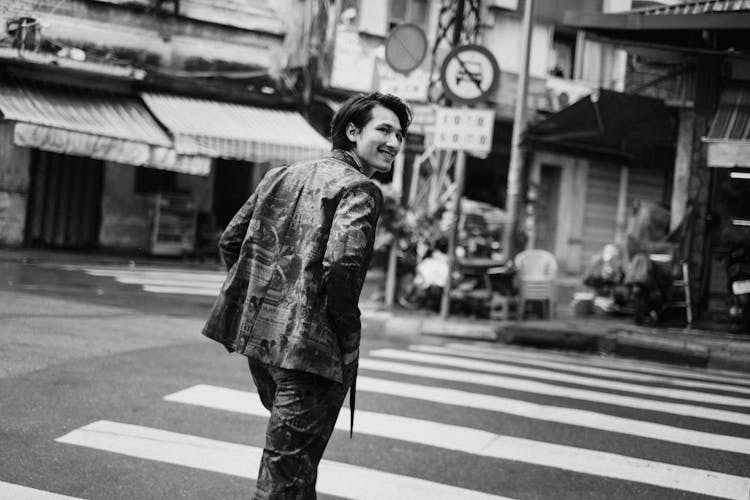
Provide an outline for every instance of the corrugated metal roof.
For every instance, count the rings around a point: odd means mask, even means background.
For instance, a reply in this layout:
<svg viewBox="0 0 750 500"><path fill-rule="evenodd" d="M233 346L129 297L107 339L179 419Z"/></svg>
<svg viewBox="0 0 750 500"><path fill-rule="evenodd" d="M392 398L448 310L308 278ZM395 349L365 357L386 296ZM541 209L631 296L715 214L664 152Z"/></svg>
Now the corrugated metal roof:
<svg viewBox="0 0 750 500"><path fill-rule="evenodd" d="M641 9L635 9L630 12L648 15L694 15L724 12L750 11L750 0L704 0L706 1L686 2L668 6L648 7Z"/></svg>
<svg viewBox="0 0 750 500"><path fill-rule="evenodd" d="M711 140L734 141L750 141L750 83L737 83L725 87L720 94L719 104L708 135L706 139Z"/></svg>
<svg viewBox="0 0 750 500"><path fill-rule="evenodd" d="M145 103L163 125L174 135L177 151L186 154L197 154L259 162L291 162L319 157L330 152L330 143L313 129L300 114L294 112L260 108L243 105L161 94L143 93L142 97Z"/></svg>

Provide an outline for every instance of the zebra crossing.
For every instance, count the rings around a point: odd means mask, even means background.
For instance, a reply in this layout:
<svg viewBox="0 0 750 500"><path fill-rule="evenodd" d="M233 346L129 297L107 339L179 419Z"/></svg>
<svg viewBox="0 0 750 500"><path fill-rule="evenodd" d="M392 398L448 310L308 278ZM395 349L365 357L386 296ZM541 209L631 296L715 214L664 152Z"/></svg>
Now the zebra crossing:
<svg viewBox="0 0 750 500"><path fill-rule="evenodd" d="M377 441L401 443L395 450L409 450L410 445L433 450L436 457L443 453L460 453L473 460L549 469L562 473L653 487L656 493L641 498L683 498L684 493L734 500L750 499L750 441L749 398L750 378L737 374L721 374L655 367L646 372L625 362L587 359L578 360L555 354L498 349L484 345L450 344L440 345L412 345L402 349L382 348L371 350L361 359L357 385L361 400L384 398L397 404L357 409L355 433ZM58 437L55 443L119 455L255 480L262 451L260 447L102 418ZM399 466L398 451L392 457L393 468L347 463L325 458L320 466L318 492L353 499L522 499L542 497L532 481L526 495L500 490L490 491L408 475ZM581 437L577 442L565 442L533 435L513 435L471 424L475 419L461 418L459 423L441 418L442 413L416 416L410 409L425 403L447 411L475 412L577 430L576 436L585 436L587 432L602 432L614 442L639 438L654 448L676 446L697 455L732 457L734 462L746 465L722 470L721 461L705 460L701 466L655 459L652 453L634 454L592 445ZM162 396L164 404L179 406L186 418L207 411L265 420L267 413L254 392L204 383L191 385ZM0 483L0 498L57 499L74 498L47 492L19 494L18 486ZM343 412L336 427L342 436L348 429L348 412ZM728 427L738 432L720 432Z"/></svg>

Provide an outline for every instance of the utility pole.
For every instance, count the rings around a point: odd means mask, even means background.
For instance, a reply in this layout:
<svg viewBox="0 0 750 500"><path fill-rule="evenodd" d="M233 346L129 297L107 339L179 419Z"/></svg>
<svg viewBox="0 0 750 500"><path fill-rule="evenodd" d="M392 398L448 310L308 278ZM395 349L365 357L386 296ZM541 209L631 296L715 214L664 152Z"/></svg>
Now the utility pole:
<svg viewBox="0 0 750 500"><path fill-rule="evenodd" d="M443 292L441 297L440 316L443 320L448 317L450 306L451 281L456 259L457 233L458 224L460 219L461 199L464 187L465 169L465 152L459 149L456 153L456 161L454 167L454 178L456 186L454 197L452 210L454 221L449 235L448 248L448 265L447 282L443 288ZM464 0L457 0L456 13L453 28L453 36L452 43L453 47L459 47L464 17Z"/></svg>
<svg viewBox="0 0 750 500"><path fill-rule="evenodd" d="M526 112L527 104L529 64L534 12L534 0L525 0L524 13L522 28L522 59L517 89L511 147L511 154L507 179L506 212L508 220L503 236L503 251L507 259L512 259L516 250L514 237L519 225L519 211L523 154L520 144L522 134L526 127Z"/></svg>

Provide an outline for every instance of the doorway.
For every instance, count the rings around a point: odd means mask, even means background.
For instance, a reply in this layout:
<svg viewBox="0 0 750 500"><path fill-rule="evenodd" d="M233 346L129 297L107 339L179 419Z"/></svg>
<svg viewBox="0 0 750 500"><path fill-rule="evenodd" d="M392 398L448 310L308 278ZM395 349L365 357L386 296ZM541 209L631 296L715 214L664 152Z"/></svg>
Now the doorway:
<svg viewBox="0 0 750 500"><path fill-rule="evenodd" d="M253 182L252 173L254 165L248 162L221 159L216 161L215 166L214 192L213 201L213 211L217 227L222 229L226 227L237 212L248 199L253 189Z"/></svg>
<svg viewBox="0 0 750 500"><path fill-rule="evenodd" d="M557 217L559 210L559 203L561 175L561 168L556 166L548 165L541 165L541 172L540 183L538 187L538 195L535 208L536 212L536 235L535 248L546 250L554 254L557 234Z"/></svg>
<svg viewBox="0 0 750 500"><path fill-rule="evenodd" d="M24 245L28 247L77 249L91 249L97 247L100 222L104 165L103 161L90 158L33 150L30 173L30 184Z"/></svg>

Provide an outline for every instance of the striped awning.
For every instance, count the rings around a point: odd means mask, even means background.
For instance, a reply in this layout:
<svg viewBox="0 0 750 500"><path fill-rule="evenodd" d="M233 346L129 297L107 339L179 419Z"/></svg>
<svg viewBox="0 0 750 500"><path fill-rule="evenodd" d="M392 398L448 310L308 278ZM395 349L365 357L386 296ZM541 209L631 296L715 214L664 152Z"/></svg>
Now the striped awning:
<svg viewBox="0 0 750 500"><path fill-rule="evenodd" d="M750 167L750 83L737 83L727 85L720 94L719 103L708 134L703 140L707 145L707 162L710 167Z"/></svg>
<svg viewBox="0 0 750 500"><path fill-rule="evenodd" d="M142 97L147 106L162 124L172 133L178 153L260 162L284 163L317 158L330 152L330 143L313 129L299 113L200 99L161 94L143 93Z"/></svg>
<svg viewBox="0 0 750 500"><path fill-rule="evenodd" d="M14 143L19 146L66 154L82 156L131 165L144 166L200 175L209 175L211 158L199 155L182 155L177 153L171 139L137 98L99 91L78 89L70 87L14 82L0 84L0 112L4 119L15 122L14 131Z"/></svg>

